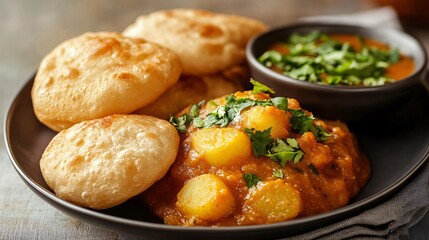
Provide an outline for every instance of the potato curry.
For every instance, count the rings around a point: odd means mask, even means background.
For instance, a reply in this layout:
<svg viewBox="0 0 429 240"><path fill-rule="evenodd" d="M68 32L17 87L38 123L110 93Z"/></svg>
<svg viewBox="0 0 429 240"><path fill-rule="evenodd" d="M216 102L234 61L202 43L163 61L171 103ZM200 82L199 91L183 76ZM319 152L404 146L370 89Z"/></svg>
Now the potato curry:
<svg viewBox="0 0 429 240"><path fill-rule="evenodd" d="M354 137L345 124L338 121L325 121L316 118L308 111L301 108L297 100L283 97L269 97L272 90L253 80L254 87L252 91L240 92L190 106L176 116L172 116L170 120L181 133L181 145L175 162L165 177L142 194L142 198L150 207L156 215L163 219L166 224L192 226L221 226L244 225L272 223L322 213L345 206L362 188L366 183L370 174L369 162L360 151Z"/></svg>

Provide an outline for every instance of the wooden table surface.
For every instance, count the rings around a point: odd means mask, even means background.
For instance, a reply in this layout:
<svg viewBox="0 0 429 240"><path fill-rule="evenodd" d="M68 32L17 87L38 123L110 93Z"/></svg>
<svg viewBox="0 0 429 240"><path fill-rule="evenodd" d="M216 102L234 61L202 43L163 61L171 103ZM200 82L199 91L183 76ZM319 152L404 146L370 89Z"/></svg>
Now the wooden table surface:
<svg viewBox="0 0 429 240"><path fill-rule="evenodd" d="M182 7L201 8L220 12L231 13L256 18L272 26L289 23L305 16L332 14L345 14L377 7L369 0L364 1L348 0L269 0L265 1L255 0L225 0L215 1L187 0L183 1L133 0L116 1L112 0L97 0L87 1L83 0L69 1L39 0L18 0L14 1L0 0L0 100L1 126L3 126L4 114L13 95L19 88L35 71L42 58L60 42L88 31L121 31L128 25L134 21L137 16L161 9ZM74 219L55 209L43 201L28 188L20 178L10 162L5 149L4 142L0 140L0 239L132 239L132 237L111 232L95 227ZM422 239L428 236L429 217L428 216L412 229L413 239ZM412 29L428 48L429 42L429 30L419 29ZM0 132L3 137L3 127Z"/></svg>

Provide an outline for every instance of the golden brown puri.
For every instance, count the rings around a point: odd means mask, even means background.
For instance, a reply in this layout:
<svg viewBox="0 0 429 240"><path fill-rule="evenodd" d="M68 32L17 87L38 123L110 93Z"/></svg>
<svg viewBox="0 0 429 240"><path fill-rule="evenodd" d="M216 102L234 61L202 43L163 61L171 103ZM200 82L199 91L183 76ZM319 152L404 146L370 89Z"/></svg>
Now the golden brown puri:
<svg viewBox="0 0 429 240"><path fill-rule="evenodd" d="M88 208L101 209L109 208L121 203L145 190L156 181L163 177L175 159L178 150L179 138L177 131L169 122L148 116L136 115L112 115L100 119L84 121L58 133L52 140L44 152L40 161L40 168L46 183L55 193L60 198Z"/></svg>
<svg viewBox="0 0 429 240"><path fill-rule="evenodd" d="M37 117L43 124L56 131L60 131L84 120L94 119L114 114L121 114L130 113L148 104L158 97L175 83L181 73L181 64L176 55L168 49L141 39L127 38L118 33L102 32L87 33L66 41L59 45L42 60L35 78L32 93L33 107Z"/></svg>
<svg viewBox="0 0 429 240"><path fill-rule="evenodd" d="M203 10L191 9L174 9L169 10L160 11L138 17L136 21L125 29L123 33L126 36L146 39L171 49L179 56L182 64L184 73L190 75L201 75L212 74L241 63L245 61L245 47L249 39L253 36L267 29L266 25L258 20L240 16L216 13Z"/></svg>
<svg viewBox="0 0 429 240"><path fill-rule="evenodd" d="M152 103L134 112L138 114L150 115L164 119L168 119L171 114L176 114L191 104L195 104L203 100L208 100L243 90L240 77L238 74L242 74L244 76L242 67L236 67L228 72L203 76L190 76L182 75L173 87L167 91Z"/></svg>

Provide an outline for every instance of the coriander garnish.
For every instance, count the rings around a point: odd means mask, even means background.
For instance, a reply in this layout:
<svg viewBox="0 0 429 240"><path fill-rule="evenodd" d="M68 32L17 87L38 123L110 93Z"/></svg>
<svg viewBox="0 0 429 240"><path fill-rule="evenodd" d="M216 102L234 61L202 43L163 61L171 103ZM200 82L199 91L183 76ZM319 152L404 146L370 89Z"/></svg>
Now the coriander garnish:
<svg viewBox="0 0 429 240"><path fill-rule="evenodd" d="M398 49L384 50L371 46L365 45L365 41L360 36L356 36L360 43L360 49L355 49L347 42L343 43L339 42L327 35L316 32L312 32L306 35L294 34L284 44L288 50L288 54L283 54L275 50L268 50L261 55L258 60L267 67L272 67L295 79L323 84L336 85L352 85L375 86L395 81L386 75L386 69L391 65L399 61L400 55Z"/></svg>
<svg viewBox="0 0 429 240"><path fill-rule="evenodd" d="M293 161L294 164L298 163L301 159L303 157L304 153L299 147L297 142L296 139L292 138L287 138L285 143L282 139L276 139L270 152L267 156L276 161L283 167L285 166L287 161Z"/></svg>
<svg viewBox="0 0 429 240"><path fill-rule="evenodd" d="M267 129L263 131L255 131L255 129L251 129L245 128L244 130L246 134L250 137L252 147L255 157L265 156L275 161L282 167L286 166L286 162L291 161L296 164L302 159L304 153L299 147L296 139L291 138L287 138L286 142L281 139L275 139L271 138L270 134L271 128Z"/></svg>
<svg viewBox="0 0 429 240"><path fill-rule="evenodd" d="M273 172L273 176L278 178L283 179L284 177L283 171L280 169L275 169Z"/></svg>
<svg viewBox="0 0 429 240"><path fill-rule="evenodd" d="M292 115L292 117L290 121L292 125L292 130L297 131L301 134L310 131L313 133L316 138L317 141L324 141L328 139L330 135L323 127L314 125L313 120L316 119L312 116L307 115L302 109L289 109L289 111Z"/></svg>
<svg viewBox="0 0 429 240"><path fill-rule="evenodd" d="M250 79L250 81L253 85L253 88L252 93L255 94L262 93L266 93L275 94L275 91L272 89L253 79Z"/></svg>
<svg viewBox="0 0 429 240"><path fill-rule="evenodd" d="M186 126L190 124L191 123L193 119L192 118L189 114L183 114L182 116L178 117L175 116L170 114L170 118L169 121L179 132L184 133L186 132Z"/></svg>
<svg viewBox="0 0 429 240"><path fill-rule="evenodd" d="M170 114L169 122L174 126L175 126L177 130L183 133L187 132L186 131L186 126L190 124L190 123L194 121L195 123L195 118L198 118L199 114L199 110L204 103L204 101L202 101L197 104L191 106L188 114L186 114L186 113L179 117Z"/></svg>
<svg viewBox="0 0 429 240"><path fill-rule="evenodd" d="M251 139L251 143L252 147L255 157L258 157L263 156L268 154L270 149L273 142L273 140L270 135L271 129L271 128L267 129L263 131L256 131L252 129L245 128L244 131L249 137Z"/></svg>
<svg viewBox="0 0 429 240"><path fill-rule="evenodd" d="M243 178L245 181L248 188L250 188L254 186L260 181L263 180L257 176L257 175L249 173L245 173L244 175L243 173Z"/></svg>

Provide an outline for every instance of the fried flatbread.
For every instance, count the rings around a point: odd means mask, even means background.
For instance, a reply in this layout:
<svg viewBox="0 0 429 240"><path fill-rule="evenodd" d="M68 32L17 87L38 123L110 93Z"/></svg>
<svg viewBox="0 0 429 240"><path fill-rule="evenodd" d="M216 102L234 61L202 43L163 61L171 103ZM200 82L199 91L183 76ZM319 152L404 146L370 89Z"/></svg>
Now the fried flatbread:
<svg viewBox="0 0 429 240"><path fill-rule="evenodd" d="M32 98L34 110L37 117L43 124L56 131L60 131L84 120L96 119L113 114L125 114L130 113L152 102L175 83L181 73L181 65L179 59L171 50L145 40L125 37L118 33L102 32L87 33L64 42L57 47L42 60L35 78L32 93Z"/></svg>
<svg viewBox="0 0 429 240"><path fill-rule="evenodd" d="M248 41L251 37L267 29L265 24L255 19L241 16L217 13L204 10L190 9L174 9L160 11L138 17L136 21L125 29L122 33L126 36L146 39L171 49L179 56L183 67L183 73L190 75L203 75L212 74L233 66L243 63L245 59L245 48Z"/></svg>
<svg viewBox="0 0 429 240"><path fill-rule="evenodd" d="M167 121L148 116L136 115L114 115L99 119L84 121L58 133L52 140L44 152L40 161L40 168L46 182L58 197L84 207L96 209L105 209L117 205L142 192L163 176L174 161L178 151L179 137L175 128Z"/></svg>

